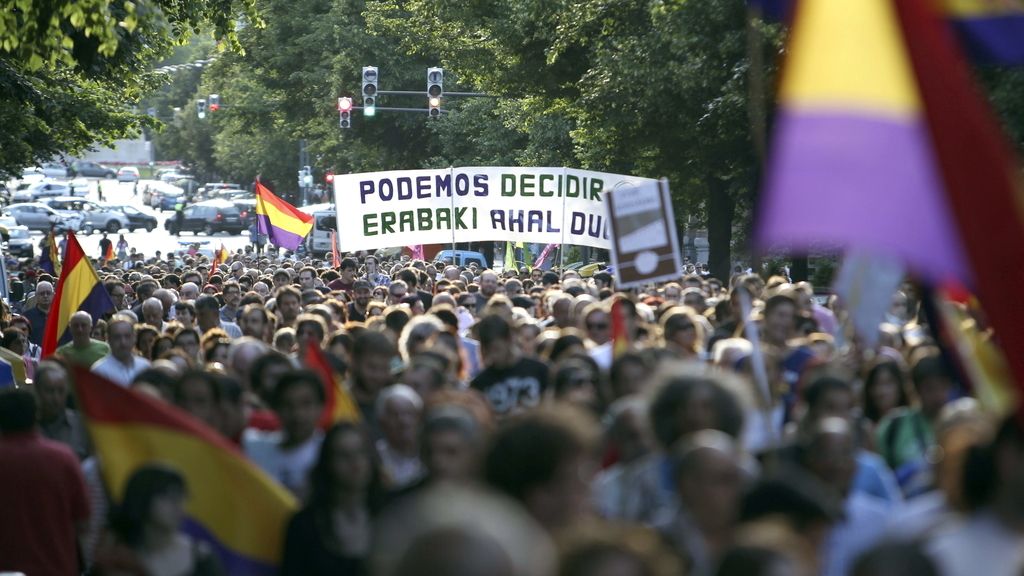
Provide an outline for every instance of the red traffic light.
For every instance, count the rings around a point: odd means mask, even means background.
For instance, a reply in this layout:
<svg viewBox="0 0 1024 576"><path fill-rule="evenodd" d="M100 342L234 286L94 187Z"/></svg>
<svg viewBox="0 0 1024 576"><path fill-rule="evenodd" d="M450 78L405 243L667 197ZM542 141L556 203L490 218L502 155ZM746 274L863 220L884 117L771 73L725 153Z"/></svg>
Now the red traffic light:
<svg viewBox="0 0 1024 576"><path fill-rule="evenodd" d="M327 184L333 183L334 179L334 174L331 172L327 172L325 176L325 180Z"/></svg>
<svg viewBox="0 0 1024 576"><path fill-rule="evenodd" d="M219 104L214 103L209 105L209 110L212 111L218 111L220 107Z"/></svg>
<svg viewBox="0 0 1024 576"><path fill-rule="evenodd" d="M340 112L350 112L353 107L353 102L352 98L346 97L342 97L338 99L338 108Z"/></svg>

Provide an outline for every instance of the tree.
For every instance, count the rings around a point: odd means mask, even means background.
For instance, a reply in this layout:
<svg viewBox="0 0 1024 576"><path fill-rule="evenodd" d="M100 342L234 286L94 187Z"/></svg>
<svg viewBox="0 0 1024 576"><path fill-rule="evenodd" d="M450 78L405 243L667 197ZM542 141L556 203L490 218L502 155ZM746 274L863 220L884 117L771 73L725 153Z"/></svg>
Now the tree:
<svg viewBox="0 0 1024 576"><path fill-rule="evenodd" d="M518 128L528 138L524 148L555 150L564 162L587 168L671 179L677 215L693 214L705 220L709 229L712 273L727 277L731 264L731 248L736 214L749 215L759 165L751 129L750 60L746 6L741 0L664 1L584 0L555 2L540 0L496 0L467 3L388 0L371 4L366 18L375 32L394 38L415 54L439 53L447 66L479 88L508 98L502 106L517 110ZM780 43L778 31L759 27L768 36L763 50L778 53ZM761 64L756 74L771 86L772 67ZM754 59L773 64L773 57ZM519 161L533 160L527 155L518 155Z"/></svg>
<svg viewBox="0 0 1024 576"><path fill-rule="evenodd" d="M254 0L19 0L0 0L0 116L4 121L4 132L0 139L0 174L15 175L28 165L43 162L59 154L78 154L95 143L108 144L141 128L155 125L154 121L129 109L146 93L151 91L165 79L151 70L152 62L201 26L209 24L227 45L237 45L234 29L236 16L243 15L258 26Z"/></svg>

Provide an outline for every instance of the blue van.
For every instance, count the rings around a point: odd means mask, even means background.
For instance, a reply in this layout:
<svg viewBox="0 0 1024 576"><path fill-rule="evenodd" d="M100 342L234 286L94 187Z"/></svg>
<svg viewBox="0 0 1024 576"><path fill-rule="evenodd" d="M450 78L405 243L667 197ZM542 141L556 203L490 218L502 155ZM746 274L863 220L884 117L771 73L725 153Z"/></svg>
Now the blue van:
<svg viewBox="0 0 1024 576"><path fill-rule="evenodd" d="M474 262L483 269L490 268L487 260L483 254L477 251L459 250L449 250L441 250L433 259L436 262L452 263L457 266L467 266Z"/></svg>

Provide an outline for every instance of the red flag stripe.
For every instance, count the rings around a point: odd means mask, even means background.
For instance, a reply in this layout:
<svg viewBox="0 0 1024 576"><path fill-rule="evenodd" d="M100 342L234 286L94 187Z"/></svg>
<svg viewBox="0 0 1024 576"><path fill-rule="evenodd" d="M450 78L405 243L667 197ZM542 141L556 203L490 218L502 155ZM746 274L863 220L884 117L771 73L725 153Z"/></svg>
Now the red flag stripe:
<svg viewBox="0 0 1024 576"><path fill-rule="evenodd" d="M939 16L934 3L926 0L900 0L895 3L898 8L909 54L918 79L921 95L947 192L973 272L976 291L1000 342L1018 385L1024 386L1024 306L1020 305L1017 290L1024 282L1024 269L1017 264L1024 261L1024 224L1022 220L1021 183L1012 152L985 100L976 87L968 65L957 46L951 30Z"/></svg>

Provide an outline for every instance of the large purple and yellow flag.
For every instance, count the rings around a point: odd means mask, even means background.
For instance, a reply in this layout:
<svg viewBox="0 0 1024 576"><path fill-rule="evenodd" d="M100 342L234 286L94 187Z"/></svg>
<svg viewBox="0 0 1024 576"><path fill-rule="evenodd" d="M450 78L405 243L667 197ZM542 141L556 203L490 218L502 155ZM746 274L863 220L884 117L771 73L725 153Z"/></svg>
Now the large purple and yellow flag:
<svg viewBox="0 0 1024 576"><path fill-rule="evenodd" d="M954 225L951 211L941 194L941 184L921 100L895 8L891 0L812 0L799 3L779 95L779 112L758 232L760 246L806 250L823 245L874 251L896 257L926 277L938 281L967 276L964 251L950 231Z"/></svg>
<svg viewBox="0 0 1024 576"><path fill-rule="evenodd" d="M290 204L274 194L265 186L257 180L255 187L257 203L256 208L256 217L259 234L266 234L269 240L277 246L290 250L296 250L313 227L313 217L300 211Z"/></svg>
<svg viewBox="0 0 1024 576"><path fill-rule="evenodd" d="M182 530L209 545L217 554L227 574L245 576L272 576L281 558L285 528L297 505L290 493L265 474L215 431L173 406L156 399L116 385L78 366L73 374L78 401L99 460L103 479L115 502L119 500L132 473L145 463L158 462L170 465L185 477L188 488L187 516Z"/></svg>
<svg viewBox="0 0 1024 576"><path fill-rule="evenodd" d="M1016 287L1024 282L1024 269L1013 264L1024 261L1024 189L1014 155L986 101L973 82L970 68L939 4L934 0L804 0L797 5L786 68L779 95L780 110L756 234L762 249L785 248L805 251L823 244L881 254L905 264L917 276L936 285L957 281L977 293L1017 384L1024 389L1024 307L1020 306Z"/></svg>

